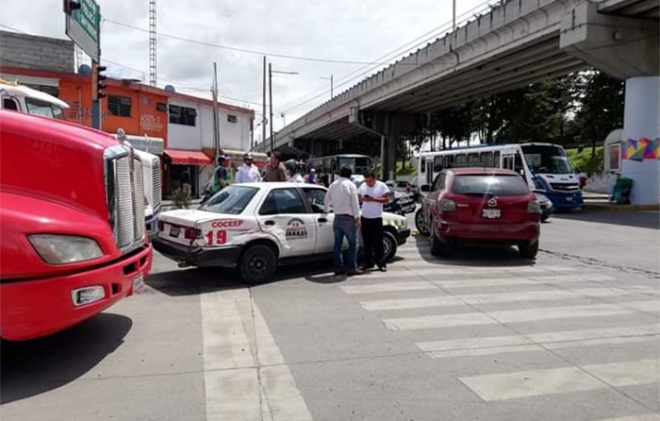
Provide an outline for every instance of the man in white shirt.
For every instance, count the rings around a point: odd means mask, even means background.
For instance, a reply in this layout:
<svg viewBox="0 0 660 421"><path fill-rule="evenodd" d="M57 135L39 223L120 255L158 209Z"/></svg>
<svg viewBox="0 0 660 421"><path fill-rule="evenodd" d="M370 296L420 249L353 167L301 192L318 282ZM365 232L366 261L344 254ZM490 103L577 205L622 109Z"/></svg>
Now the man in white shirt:
<svg viewBox="0 0 660 421"><path fill-rule="evenodd" d="M372 172L368 172L365 177L365 181L358 190L359 199L362 203L361 227L365 256L365 263L364 270L372 269L375 263L383 273L387 271L383 247L383 204L388 203L390 199L390 191L386 184L376 179L376 175Z"/></svg>
<svg viewBox="0 0 660 421"><path fill-rule="evenodd" d="M244 158L244 163L238 169L236 176L236 183L262 182L261 175L257 166L253 162L253 157L251 153L246 153L243 158Z"/></svg>
<svg viewBox="0 0 660 421"><path fill-rule="evenodd" d="M288 182L297 183L304 183L304 180L302 176L299 172L300 166L295 160L290 160L285 163L285 167L288 171L289 175L287 179Z"/></svg>
<svg viewBox="0 0 660 421"><path fill-rule="evenodd" d="M334 220L334 256L333 265L335 275L340 275L346 272L349 276L361 274L361 270L357 268L357 231L360 225L360 212L358 200L357 189L355 185L350 179L352 172L350 168L346 166L341 168L340 173L340 178L331 184L325 198L325 203L326 212L329 211L329 207L332 206L335 215ZM349 245L347 260L345 263L346 268L344 271L344 265L342 261L342 249L344 237L346 237Z"/></svg>

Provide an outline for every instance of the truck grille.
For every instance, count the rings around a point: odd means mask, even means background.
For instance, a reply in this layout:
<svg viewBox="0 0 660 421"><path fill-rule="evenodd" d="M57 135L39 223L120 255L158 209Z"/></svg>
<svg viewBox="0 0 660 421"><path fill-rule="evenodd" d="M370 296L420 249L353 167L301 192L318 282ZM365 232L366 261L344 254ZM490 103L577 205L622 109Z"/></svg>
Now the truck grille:
<svg viewBox="0 0 660 421"><path fill-rule="evenodd" d="M152 178L153 208L154 214L157 213L161 206L162 187L161 186L161 173L160 162L157 158L152 163Z"/></svg>
<svg viewBox="0 0 660 421"><path fill-rule="evenodd" d="M143 180L141 161L133 154L131 150L122 146L115 146L107 149L104 154L105 161L106 191L109 219L117 247L124 253L130 252L141 245L144 239L145 231L145 210Z"/></svg>
<svg viewBox="0 0 660 421"><path fill-rule="evenodd" d="M550 184L553 190L558 191L577 191L579 190L579 186L577 183L573 184L566 184L552 183Z"/></svg>

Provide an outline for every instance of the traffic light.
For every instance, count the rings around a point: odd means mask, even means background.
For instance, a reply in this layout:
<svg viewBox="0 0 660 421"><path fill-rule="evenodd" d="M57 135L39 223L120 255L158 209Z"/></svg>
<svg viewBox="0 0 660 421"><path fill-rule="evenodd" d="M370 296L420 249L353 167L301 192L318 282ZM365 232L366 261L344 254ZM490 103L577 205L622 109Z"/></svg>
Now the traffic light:
<svg viewBox="0 0 660 421"><path fill-rule="evenodd" d="M92 76L92 100L96 101L107 96L104 92L107 86L103 81L108 77L101 73L107 70L107 66L101 66L96 63L93 63Z"/></svg>
<svg viewBox="0 0 660 421"><path fill-rule="evenodd" d="M76 10L81 8L81 4L80 1L70 0L63 0L63 7L65 14L69 15L73 12L71 11Z"/></svg>

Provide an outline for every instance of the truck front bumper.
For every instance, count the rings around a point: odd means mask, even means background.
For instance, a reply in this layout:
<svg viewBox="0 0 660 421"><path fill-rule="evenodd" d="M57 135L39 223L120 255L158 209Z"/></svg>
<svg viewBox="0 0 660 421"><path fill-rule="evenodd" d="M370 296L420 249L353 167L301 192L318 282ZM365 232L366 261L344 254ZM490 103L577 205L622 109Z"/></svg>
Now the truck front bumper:
<svg viewBox="0 0 660 421"><path fill-rule="evenodd" d="M20 281L5 281L0 288L0 296L1 338L7 340L29 340L50 334L65 329L99 313L123 298L130 296L134 293L134 281L144 280L150 271L152 262L152 246L146 243L141 248L122 259L106 266L70 275L51 278ZM73 293L76 289L99 286L103 288L104 296L96 301L78 306L74 305Z"/></svg>

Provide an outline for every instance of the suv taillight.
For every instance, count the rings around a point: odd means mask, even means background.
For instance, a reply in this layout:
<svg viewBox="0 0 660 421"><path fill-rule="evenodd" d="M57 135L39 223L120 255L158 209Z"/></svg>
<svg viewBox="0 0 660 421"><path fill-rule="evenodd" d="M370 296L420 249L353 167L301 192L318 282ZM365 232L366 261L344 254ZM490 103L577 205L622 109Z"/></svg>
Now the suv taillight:
<svg viewBox="0 0 660 421"><path fill-rule="evenodd" d="M541 213L541 207L540 203L536 200L530 200L528 203L528 207L527 212L530 213Z"/></svg>
<svg viewBox="0 0 660 421"><path fill-rule="evenodd" d="M184 238L187 239L193 240L201 236L201 230L194 228L186 228L184 234Z"/></svg>
<svg viewBox="0 0 660 421"><path fill-rule="evenodd" d="M442 199L439 204L439 208L441 212L452 212L456 210L456 204L454 201L446 199Z"/></svg>

